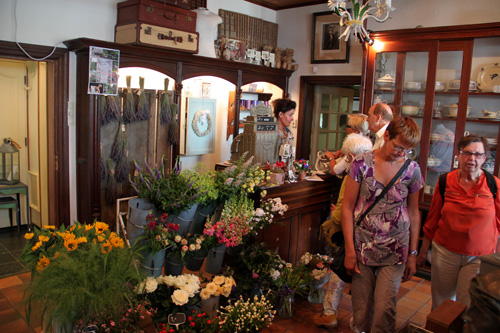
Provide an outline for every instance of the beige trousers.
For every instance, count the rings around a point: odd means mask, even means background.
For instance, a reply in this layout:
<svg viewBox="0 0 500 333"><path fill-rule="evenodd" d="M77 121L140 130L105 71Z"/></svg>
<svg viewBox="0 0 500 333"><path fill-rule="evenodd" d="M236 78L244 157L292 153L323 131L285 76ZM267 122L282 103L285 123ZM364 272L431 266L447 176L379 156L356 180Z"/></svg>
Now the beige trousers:
<svg viewBox="0 0 500 333"><path fill-rule="evenodd" d="M480 263L479 257L473 256L469 256L455 253L432 241L431 260L432 260L431 271L431 280L432 310L440 305L444 300L448 299L455 300L470 307L470 298L469 289L471 280L479 273Z"/></svg>
<svg viewBox="0 0 500 333"><path fill-rule="evenodd" d="M358 262L358 266L361 273L353 276L351 289L352 297L354 327L355 331L376 333L381 332L396 332L396 311L397 297L405 265L376 266L366 266Z"/></svg>

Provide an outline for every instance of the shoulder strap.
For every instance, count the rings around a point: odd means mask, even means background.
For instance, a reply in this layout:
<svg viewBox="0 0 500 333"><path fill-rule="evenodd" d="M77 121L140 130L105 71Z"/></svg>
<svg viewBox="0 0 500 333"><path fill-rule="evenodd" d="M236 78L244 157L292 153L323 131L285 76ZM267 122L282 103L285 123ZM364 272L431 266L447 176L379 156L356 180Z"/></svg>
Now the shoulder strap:
<svg viewBox="0 0 500 333"><path fill-rule="evenodd" d="M487 184L493 197L493 199L496 199L497 190L497 186L495 178L492 174L485 170L482 171L484 172L487 182ZM446 173L439 176L439 191L444 203L445 194L446 182L448 173Z"/></svg>
<svg viewBox="0 0 500 333"><path fill-rule="evenodd" d="M366 210L357 222L356 225L359 225L361 222L374 207L388 191L394 184L399 178L403 172L411 162L411 160L407 159L403 165L396 174L391 180L388 184L383 190L375 199L371 206Z"/></svg>
<svg viewBox="0 0 500 333"><path fill-rule="evenodd" d="M448 173L444 173L439 176L439 190L441 197L444 203L445 194L445 192L447 177Z"/></svg>
<svg viewBox="0 0 500 333"><path fill-rule="evenodd" d="M492 194L494 200L495 199L496 199L497 190L497 186L495 178L492 174L485 170L483 170L484 173L486 177L487 183L488 186Z"/></svg>

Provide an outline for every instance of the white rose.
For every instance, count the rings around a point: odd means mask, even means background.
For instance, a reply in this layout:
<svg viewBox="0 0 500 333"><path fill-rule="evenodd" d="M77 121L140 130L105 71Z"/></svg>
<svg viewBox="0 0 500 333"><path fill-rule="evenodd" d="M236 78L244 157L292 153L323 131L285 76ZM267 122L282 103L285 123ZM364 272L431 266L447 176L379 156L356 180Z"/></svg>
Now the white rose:
<svg viewBox="0 0 500 333"><path fill-rule="evenodd" d="M277 270L272 269L270 272L271 277L274 281L275 280L280 276L280 272Z"/></svg>
<svg viewBox="0 0 500 333"><path fill-rule="evenodd" d="M175 277L174 286L179 289L183 287L187 282L187 277L184 275L180 275Z"/></svg>
<svg viewBox="0 0 500 333"><path fill-rule="evenodd" d="M195 286L191 285L186 285L180 289L184 291L188 294L189 297L193 297L197 291L198 290Z"/></svg>
<svg viewBox="0 0 500 333"><path fill-rule="evenodd" d="M255 214L253 215L260 217L262 217L265 213L263 209L262 208L258 208L255 210Z"/></svg>
<svg viewBox="0 0 500 333"><path fill-rule="evenodd" d="M188 301L188 294L183 290L175 290L172 295L171 297L173 302L177 305L180 306L185 305Z"/></svg>
<svg viewBox="0 0 500 333"><path fill-rule="evenodd" d="M230 297L229 296L232 290L232 286L228 284L222 287L221 294L226 297Z"/></svg>
<svg viewBox="0 0 500 333"><path fill-rule="evenodd" d="M170 286L174 286L176 278L175 277L175 276L170 275L163 277L163 281L166 285Z"/></svg>
<svg viewBox="0 0 500 333"><path fill-rule="evenodd" d="M145 289L147 293L151 293L155 291L157 289L158 285L158 283L154 277L148 277L147 276L146 283Z"/></svg>

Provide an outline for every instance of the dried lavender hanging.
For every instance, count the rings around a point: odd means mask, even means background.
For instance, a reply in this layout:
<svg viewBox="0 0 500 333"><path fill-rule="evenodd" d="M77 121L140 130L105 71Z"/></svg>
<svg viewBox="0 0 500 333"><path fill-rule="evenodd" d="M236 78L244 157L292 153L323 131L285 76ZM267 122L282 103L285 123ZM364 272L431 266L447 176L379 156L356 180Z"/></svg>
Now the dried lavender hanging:
<svg viewBox="0 0 500 333"><path fill-rule="evenodd" d="M99 113L100 115L100 123L103 127L104 126L110 123L112 121L109 120L108 111L107 101L106 96L102 95L100 97L99 95L100 101Z"/></svg>
<svg viewBox="0 0 500 333"><path fill-rule="evenodd" d="M136 117L138 121L148 120L150 117L150 106L149 101L144 90L144 77L139 77L139 84L140 88L138 93L139 95L139 99L137 107L137 112Z"/></svg>
<svg viewBox="0 0 500 333"><path fill-rule="evenodd" d="M127 93L125 98L123 110L123 119L126 124L128 123L135 122L136 120L135 109L134 98L131 87L131 76L126 76Z"/></svg>
<svg viewBox="0 0 500 333"><path fill-rule="evenodd" d="M102 149L102 147L101 145L100 162L101 180L102 183L106 183L108 180L109 175L110 177L110 171L107 165L104 160Z"/></svg>
<svg viewBox="0 0 500 333"><path fill-rule="evenodd" d="M121 123L120 122L120 126L118 126L117 133L111 149L110 158L117 163L121 160L125 158L126 160L126 154L127 140L125 136L125 125Z"/></svg>
<svg viewBox="0 0 500 333"><path fill-rule="evenodd" d="M109 205L111 206L115 204L116 200L118 197L118 193L117 184L114 176L115 170L113 170L113 160L109 159L108 160L108 167L110 171L110 177L108 177L108 179L105 190L105 202Z"/></svg>
<svg viewBox="0 0 500 333"><path fill-rule="evenodd" d="M107 98L107 105L108 113L110 116L111 121L113 121L120 120L121 114L120 99L118 95L114 96L108 95Z"/></svg>
<svg viewBox="0 0 500 333"><path fill-rule="evenodd" d="M172 116L171 105L168 93L168 89L169 79L165 77L164 84L165 88L164 89L164 95L163 93L160 109L160 124L170 124L172 120Z"/></svg>
<svg viewBox="0 0 500 333"><path fill-rule="evenodd" d="M169 134L168 138L170 143L173 145L178 145L179 143L179 127L177 122L177 118L176 114L177 114L178 105L172 102L171 106L172 116L172 120L169 125Z"/></svg>
<svg viewBox="0 0 500 333"><path fill-rule="evenodd" d="M116 182L121 183L128 181L129 177L129 166L126 158L122 158L118 163L115 170L115 175L114 175Z"/></svg>

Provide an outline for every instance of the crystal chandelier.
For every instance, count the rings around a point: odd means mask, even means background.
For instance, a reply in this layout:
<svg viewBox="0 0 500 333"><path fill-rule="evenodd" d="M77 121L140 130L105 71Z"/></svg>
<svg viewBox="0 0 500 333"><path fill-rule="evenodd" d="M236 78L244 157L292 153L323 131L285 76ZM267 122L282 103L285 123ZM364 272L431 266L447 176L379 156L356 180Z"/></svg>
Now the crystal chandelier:
<svg viewBox="0 0 500 333"><path fill-rule="evenodd" d="M369 18L373 18L378 22L383 22L387 20L391 11L396 10L391 5L392 0L373 0L375 7L370 6L370 0L363 4L363 0L350 0L346 1L338 0L328 0L328 6L336 15L340 16L340 25L341 27L345 26L346 28L339 38L340 39L345 36L345 40L348 41L351 32L359 37L361 41L366 41L369 45L373 45L373 40L370 38L369 33L364 26L364 21ZM348 2L352 3L352 12L346 8L346 3Z"/></svg>

